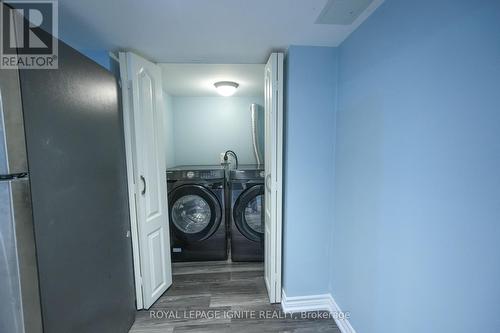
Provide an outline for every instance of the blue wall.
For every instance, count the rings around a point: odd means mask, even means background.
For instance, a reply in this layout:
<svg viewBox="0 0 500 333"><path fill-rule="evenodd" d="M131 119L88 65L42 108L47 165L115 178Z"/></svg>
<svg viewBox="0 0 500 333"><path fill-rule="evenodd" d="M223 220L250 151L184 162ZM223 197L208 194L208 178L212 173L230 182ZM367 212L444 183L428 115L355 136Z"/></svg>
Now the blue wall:
<svg viewBox="0 0 500 333"><path fill-rule="evenodd" d="M339 99L337 119L335 215L331 257L331 293L342 309L351 311L351 323L358 332L382 333L461 332L500 332L500 1L477 0L473 1L442 0L438 1L388 0L353 34L339 48Z"/></svg>
<svg viewBox="0 0 500 333"><path fill-rule="evenodd" d="M166 154L165 152L166 162L166 167L168 168L173 167L177 165L175 157L175 145L174 122L173 97L164 91L163 90L164 103L163 126L163 133L165 142L165 146Z"/></svg>
<svg viewBox="0 0 500 333"><path fill-rule="evenodd" d="M238 156L240 164L254 164L256 161L253 153L250 104L255 103L260 104L263 113L263 96L251 97L172 97L174 140L174 146L175 164L180 165L220 165L220 154L229 149L235 151ZM263 144L263 130L259 141ZM263 117L261 117L260 127L263 127ZM261 145L262 158L265 148Z"/></svg>
<svg viewBox="0 0 500 333"><path fill-rule="evenodd" d="M330 232L333 213L333 199L335 111L336 76L336 62L337 52L335 48L293 46L288 49L285 68L285 138L284 161L284 190L283 287L288 297L328 293Z"/></svg>

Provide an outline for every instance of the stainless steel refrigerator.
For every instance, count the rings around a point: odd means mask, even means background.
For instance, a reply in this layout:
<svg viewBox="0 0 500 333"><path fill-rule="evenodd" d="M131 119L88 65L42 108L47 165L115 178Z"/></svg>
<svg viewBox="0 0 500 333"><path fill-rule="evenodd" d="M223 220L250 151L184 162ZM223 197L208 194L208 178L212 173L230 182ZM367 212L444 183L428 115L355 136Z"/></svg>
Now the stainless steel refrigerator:
<svg viewBox="0 0 500 333"><path fill-rule="evenodd" d="M129 224L125 153L117 82L112 74L60 41L59 46L59 70L0 70L0 332L10 333L31 332L61 333L96 332L127 332L134 320L135 314L131 241L129 237Z"/></svg>

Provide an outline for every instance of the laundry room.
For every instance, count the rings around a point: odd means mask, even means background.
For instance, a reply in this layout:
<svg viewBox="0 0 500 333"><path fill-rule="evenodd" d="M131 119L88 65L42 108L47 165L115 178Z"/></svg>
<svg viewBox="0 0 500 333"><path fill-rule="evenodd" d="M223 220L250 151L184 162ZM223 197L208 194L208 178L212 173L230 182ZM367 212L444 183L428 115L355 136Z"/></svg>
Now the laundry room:
<svg viewBox="0 0 500 333"><path fill-rule="evenodd" d="M208 267L211 261L244 262L263 262L263 232L264 158L264 65L254 64L160 64L162 75L164 107L164 139L167 173L167 194L170 229L172 262L207 262Z"/></svg>
<svg viewBox="0 0 500 333"><path fill-rule="evenodd" d="M268 306L268 298L264 282L264 190L265 156L264 85L265 64L180 64L166 63L157 65L161 69L163 106L162 133L166 172L170 251L166 257L171 259L172 285L153 305L151 309L162 309L165 304L192 302L191 306L200 306L200 300L207 310L225 306ZM150 317L146 312L144 321L138 320L135 325L137 329L149 325ZM186 304L177 304L181 308Z"/></svg>

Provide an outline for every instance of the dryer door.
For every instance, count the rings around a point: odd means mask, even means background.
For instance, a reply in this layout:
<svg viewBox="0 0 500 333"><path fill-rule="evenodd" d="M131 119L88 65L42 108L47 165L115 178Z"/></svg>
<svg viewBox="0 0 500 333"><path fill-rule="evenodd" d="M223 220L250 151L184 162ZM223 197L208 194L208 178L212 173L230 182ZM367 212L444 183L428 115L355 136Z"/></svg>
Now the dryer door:
<svg viewBox="0 0 500 333"><path fill-rule="evenodd" d="M234 205L233 218L238 229L247 239L257 242L262 241L264 233L264 187L263 183L258 185L255 185L249 188L240 195Z"/></svg>
<svg viewBox="0 0 500 333"><path fill-rule="evenodd" d="M185 241L200 241L209 238L217 229L221 223L222 209L219 201L215 195L208 189L199 185L183 185L173 190L169 195L169 207L171 228L178 238Z"/></svg>

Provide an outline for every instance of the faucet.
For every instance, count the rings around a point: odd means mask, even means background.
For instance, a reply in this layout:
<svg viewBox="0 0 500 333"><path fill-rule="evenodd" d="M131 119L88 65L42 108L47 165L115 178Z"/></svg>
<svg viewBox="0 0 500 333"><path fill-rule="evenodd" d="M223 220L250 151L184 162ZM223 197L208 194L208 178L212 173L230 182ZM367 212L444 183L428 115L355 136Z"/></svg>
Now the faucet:
<svg viewBox="0 0 500 333"><path fill-rule="evenodd" d="M228 161L228 155L232 155L234 157L235 161L235 169L238 169L238 158L235 152L231 150L227 150L224 155L224 160L227 165Z"/></svg>

